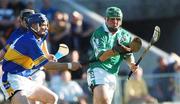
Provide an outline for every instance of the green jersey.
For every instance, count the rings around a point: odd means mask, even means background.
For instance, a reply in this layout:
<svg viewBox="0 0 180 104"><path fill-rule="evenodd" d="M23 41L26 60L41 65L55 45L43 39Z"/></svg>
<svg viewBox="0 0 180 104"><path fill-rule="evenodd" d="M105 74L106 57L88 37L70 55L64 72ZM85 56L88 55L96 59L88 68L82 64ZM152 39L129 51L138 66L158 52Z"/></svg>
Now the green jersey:
<svg viewBox="0 0 180 104"><path fill-rule="evenodd" d="M99 58L105 51L110 50L114 47L113 46L119 42L124 45L126 46L130 43L132 39L131 38L131 34L125 30L121 28L119 28L117 32L114 34L113 34L107 29L106 25L104 25L95 30L95 31L92 36L90 41L91 45L93 48L93 53L91 57L90 56L90 61L91 63L89 65L90 69L92 69L96 67L99 67L105 70L110 73L115 74L117 74L120 68L120 64L122 61L124 57L124 55L118 55L112 56L105 61L99 61Z"/></svg>

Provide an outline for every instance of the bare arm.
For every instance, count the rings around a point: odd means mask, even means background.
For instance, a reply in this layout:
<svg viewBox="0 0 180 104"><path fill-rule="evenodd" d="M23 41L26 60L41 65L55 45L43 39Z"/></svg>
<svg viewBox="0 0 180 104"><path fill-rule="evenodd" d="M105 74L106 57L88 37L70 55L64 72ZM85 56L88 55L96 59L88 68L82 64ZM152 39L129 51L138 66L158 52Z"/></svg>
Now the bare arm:
<svg viewBox="0 0 180 104"><path fill-rule="evenodd" d="M48 60L52 61L57 62L57 60L54 55L49 53L47 46L47 41L45 39L41 47L43 52L48 59Z"/></svg>
<svg viewBox="0 0 180 104"><path fill-rule="evenodd" d="M113 56L118 55L118 52L114 52L113 50L108 50L104 52L99 58L100 61L105 61L109 58Z"/></svg>
<svg viewBox="0 0 180 104"><path fill-rule="evenodd" d="M180 56L179 56L175 53L171 53L170 56L178 63L180 63Z"/></svg>
<svg viewBox="0 0 180 104"><path fill-rule="evenodd" d="M133 54L132 54L128 56L127 56L125 60L130 68L132 72L136 72L136 69L139 67L135 65L135 59Z"/></svg>
<svg viewBox="0 0 180 104"><path fill-rule="evenodd" d="M108 58L116 55L121 54L129 53L131 50L132 49L123 45L117 44L110 50L108 50L103 53L100 57L99 59L102 61L104 61L108 59ZM134 61L133 57L129 57L132 58L130 60L128 59L130 61Z"/></svg>
<svg viewBox="0 0 180 104"><path fill-rule="evenodd" d="M4 58L5 52L3 49L0 51L0 61Z"/></svg>
<svg viewBox="0 0 180 104"><path fill-rule="evenodd" d="M130 68L131 63L135 63L135 59L133 55L128 55L126 59L125 57L125 60L127 63Z"/></svg>
<svg viewBox="0 0 180 104"><path fill-rule="evenodd" d="M52 61L48 62L48 63L44 65L44 68L48 70L55 70L64 71L69 69L70 70L75 71L81 68L81 64L74 62L69 63L65 63L51 62Z"/></svg>

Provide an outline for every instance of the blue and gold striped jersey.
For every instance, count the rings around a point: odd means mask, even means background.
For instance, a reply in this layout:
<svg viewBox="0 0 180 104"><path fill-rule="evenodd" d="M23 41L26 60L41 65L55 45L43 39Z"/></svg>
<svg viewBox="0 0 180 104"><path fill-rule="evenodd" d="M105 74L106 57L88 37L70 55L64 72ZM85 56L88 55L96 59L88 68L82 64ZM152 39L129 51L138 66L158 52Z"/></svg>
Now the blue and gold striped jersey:
<svg viewBox="0 0 180 104"><path fill-rule="evenodd" d="M12 33L8 39L6 41L5 47L2 49L6 52L10 45L18 38L24 34L26 34L28 31L28 29L21 27L18 28L14 31ZM42 38L40 43L43 43L44 41L44 39L45 41L48 35L47 33L43 38Z"/></svg>
<svg viewBox="0 0 180 104"><path fill-rule="evenodd" d="M18 28L14 31L12 33L8 39L6 41L5 47L2 49L6 52L10 45L11 44L18 38L24 34L28 31L26 28L20 27Z"/></svg>
<svg viewBox="0 0 180 104"><path fill-rule="evenodd" d="M39 68L48 62L47 58L44 55L41 49L41 42L42 40L39 41L31 31L28 31L28 32L24 34L18 38L11 44L6 53L4 57L3 65L2 68L4 72L8 72L14 74L18 74L25 70Z"/></svg>

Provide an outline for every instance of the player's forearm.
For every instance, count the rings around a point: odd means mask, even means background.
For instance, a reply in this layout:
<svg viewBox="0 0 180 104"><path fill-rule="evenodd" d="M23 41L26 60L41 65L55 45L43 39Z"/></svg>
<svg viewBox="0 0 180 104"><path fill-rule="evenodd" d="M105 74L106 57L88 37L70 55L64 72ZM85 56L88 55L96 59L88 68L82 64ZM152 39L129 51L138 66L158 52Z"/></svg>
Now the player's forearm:
<svg viewBox="0 0 180 104"><path fill-rule="evenodd" d="M44 68L48 70L56 70L63 71L68 69L68 64L66 63L62 63L52 62L48 62L48 63L44 65Z"/></svg>
<svg viewBox="0 0 180 104"><path fill-rule="evenodd" d="M6 51L2 50L0 52L0 61L4 58L5 52Z"/></svg>
<svg viewBox="0 0 180 104"><path fill-rule="evenodd" d="M170 57L171 56L177 63L180 63L180 56L179 56L175 53L171 53Z"/></svg>
<svg viewBox="0 0 180 104"><path fill-rule="evenodd" d="M48 63L44 65L45 69L50 70L56 70L63 71L68 69L72 71L75 71L82 68L81 64L77 62L64 63L52 62L48 62Z"/></svg>
<svg viewBox="0 0 180 104"><path fill-rule="evenodd" d="M130 55L125 58L127 59L125 59L128 65L132 72L135 72L138 67L139 69L139 66L136 66L135 63L135 59L133 54L130 54Z"/></svg>
<svg viewBox="0 0 180 104"><path fill-rule="evenodd" d="M135 63L135 59L133 55L132 54L128 56L127 55L126 59L125 59L129 67L130 67L131 63Z"/></svg>
<svg viewBox="0 0 180 104"><path fill-rule="evenodd" d="M105 61L109 58L118 54L118 52L114 52L113 50L108 50L104 52L99 58L100 61Z"/></svg>

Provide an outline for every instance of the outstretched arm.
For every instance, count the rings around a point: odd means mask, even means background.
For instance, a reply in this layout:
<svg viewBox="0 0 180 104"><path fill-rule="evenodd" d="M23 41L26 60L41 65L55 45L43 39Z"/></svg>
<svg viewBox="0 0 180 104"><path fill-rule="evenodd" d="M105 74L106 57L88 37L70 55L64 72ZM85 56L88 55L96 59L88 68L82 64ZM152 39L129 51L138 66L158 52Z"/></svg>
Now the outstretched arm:
<svg viewBox="0 0 180 104"><path fill-rule="evenodd" d="M49 61L51 62L46 63L44 66L45 69L50 70L57 70L64 71L69 69L70 70L75 71L81 68L82 67L80 63L75 62L67 63L63 63L53 62Z"/></svg>

